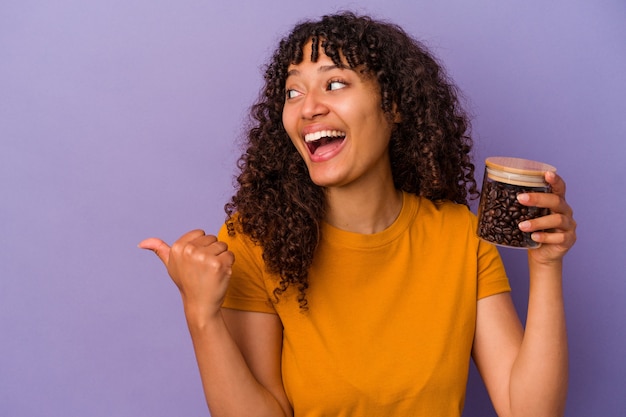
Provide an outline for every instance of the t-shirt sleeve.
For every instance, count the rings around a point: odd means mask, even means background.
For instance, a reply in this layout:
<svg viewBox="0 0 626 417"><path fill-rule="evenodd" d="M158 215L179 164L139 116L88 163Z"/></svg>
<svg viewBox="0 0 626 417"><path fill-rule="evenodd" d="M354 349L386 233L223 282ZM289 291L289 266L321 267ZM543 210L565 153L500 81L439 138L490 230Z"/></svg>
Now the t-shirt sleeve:
<svg viewBox="0 0 626 417"><path fill-rule="evenodd" d="M234 236L230 236L224 224L218 234L218 239L228 245L228 249L233 252L235 260L233 266L228 289L222 307L232 309L276 314L265 284L264 264L262 258L262 252L260 247L252 242L242 232L237 232Z"/></svg>
<svg viewBox="0 0 626 417"><path fill-rule="evenodd" d="M500 293L512 291L505 271L504 266L496 246L485 241L479 240L478 249L478 280L477 299L483 298Z"/></svg>

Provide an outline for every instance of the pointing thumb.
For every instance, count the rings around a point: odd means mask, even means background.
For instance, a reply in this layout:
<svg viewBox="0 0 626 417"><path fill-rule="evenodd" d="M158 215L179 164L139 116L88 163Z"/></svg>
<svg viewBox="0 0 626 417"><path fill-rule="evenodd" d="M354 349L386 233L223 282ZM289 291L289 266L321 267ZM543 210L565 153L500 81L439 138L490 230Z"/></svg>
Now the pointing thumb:
<svg viewBox="0 0 626 417"><path fill-rule="evenodd" d="M138 245L139 248L153 251L165 265L167 267L169 259L170 247L162 240L158 238L149 238L140 242Z"/></svg>

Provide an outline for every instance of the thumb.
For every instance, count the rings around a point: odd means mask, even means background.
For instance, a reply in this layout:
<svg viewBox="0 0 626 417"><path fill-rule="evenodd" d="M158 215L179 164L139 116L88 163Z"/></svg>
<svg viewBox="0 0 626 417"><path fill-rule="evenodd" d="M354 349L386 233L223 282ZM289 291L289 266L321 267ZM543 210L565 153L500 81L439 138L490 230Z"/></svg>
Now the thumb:
<svg viewBox="0 0 626 417"><path fill-rule="evenodd" d="M158 238L149 238L140 242L138 245L139 248L153 251L165 265L167 267L169 259L170 250L170 246L162 240Z"/></svg>

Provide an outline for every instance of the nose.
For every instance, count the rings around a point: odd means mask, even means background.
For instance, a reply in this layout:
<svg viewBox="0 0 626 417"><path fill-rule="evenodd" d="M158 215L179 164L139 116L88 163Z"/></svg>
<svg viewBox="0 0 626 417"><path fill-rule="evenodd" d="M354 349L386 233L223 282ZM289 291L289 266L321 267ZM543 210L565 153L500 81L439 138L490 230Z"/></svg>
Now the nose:
<svg viewBox="0 0 626 417"><path fill-rule="evenodd" d="M317 117L328 113L328 108L323 97L323 93L313 89L307 92L302 103L301 112L301 117L304 119L313 119Z"/></svg>

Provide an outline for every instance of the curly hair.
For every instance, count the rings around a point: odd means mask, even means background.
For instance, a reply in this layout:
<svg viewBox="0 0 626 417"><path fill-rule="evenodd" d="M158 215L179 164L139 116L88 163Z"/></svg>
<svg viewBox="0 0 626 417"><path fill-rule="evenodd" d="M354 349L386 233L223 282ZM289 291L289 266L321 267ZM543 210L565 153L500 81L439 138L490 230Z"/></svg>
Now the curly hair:
<svg viewBox="0 0 626 417"><path fill-rule="evenodd" d="M295 149L282 124L282 114L286 94L285 87L288 65L303 62L303 47L312 40L312 61L316 63L321 49L337 66L363 69L379 83L382 110L389 115L394 110L402 116L392 132L389 151L394 184L397 189L436 201L447 200L468 205L468 199L478 195L471 155L472 141L469 135L469 118L460 106L457 89L428 50L397 25L348 12L323 17L318 21L300 22L287 37L282 40L266 68L264 77L265 85L258 100L251 108L252 126L248 132L246 148L238 163L237 191L225 208L229 233L242 232L262 248L264 262L268 271L281 278L274 292L275 302L291 286L298 288L298 301L301 308L307 309L308 274L320 237L320 225L325 213L324 190L312 182L303 159Z"/></svg>

